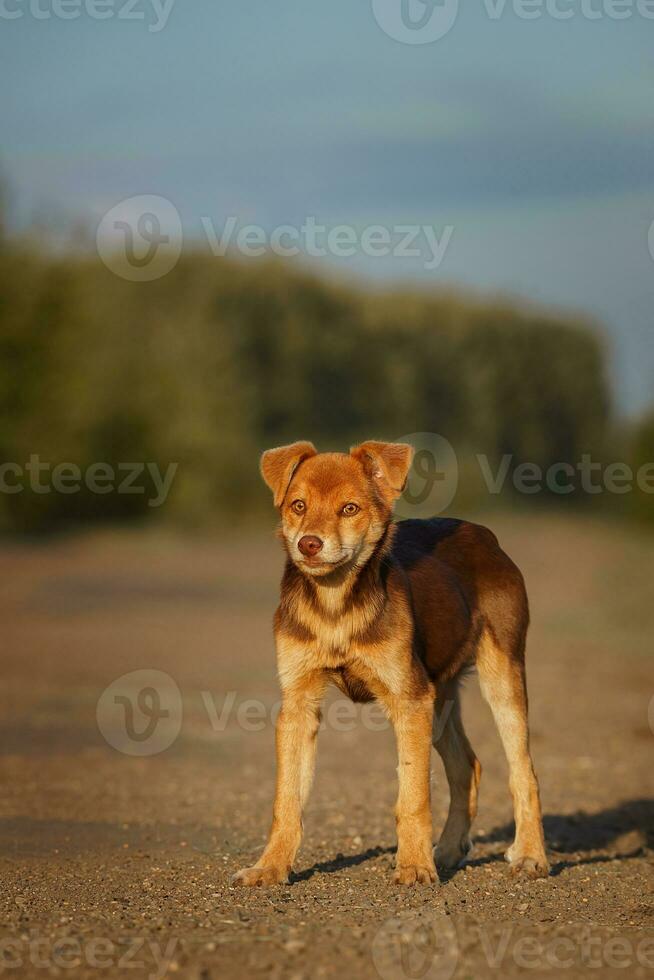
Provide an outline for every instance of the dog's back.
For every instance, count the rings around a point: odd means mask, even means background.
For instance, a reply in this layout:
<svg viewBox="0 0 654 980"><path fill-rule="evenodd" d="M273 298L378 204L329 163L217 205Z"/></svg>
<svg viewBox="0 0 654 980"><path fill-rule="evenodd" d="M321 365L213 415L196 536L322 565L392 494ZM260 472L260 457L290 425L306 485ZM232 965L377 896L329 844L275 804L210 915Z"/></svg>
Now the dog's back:
<svg viewBox="0 0 654 980"><path fill-rule="evenodd" d="M528 622L528 603L522 575L517 567L500 547L494 534L484 526L452 518L433 518L424 520L411 519L396 523L391 554L393 565L402 572L410 592L416 631L416 648L432 678L443 680L454 676L464 667L474 662L483 637L487 635L512 658L522 658Z"/></svg>

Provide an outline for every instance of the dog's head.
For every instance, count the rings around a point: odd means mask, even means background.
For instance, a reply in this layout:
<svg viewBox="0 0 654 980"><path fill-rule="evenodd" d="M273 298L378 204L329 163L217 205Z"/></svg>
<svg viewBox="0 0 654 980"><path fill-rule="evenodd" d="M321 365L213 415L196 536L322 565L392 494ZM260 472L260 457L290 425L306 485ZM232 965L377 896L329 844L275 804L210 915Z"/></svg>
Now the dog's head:
<svg viewBox="0 0 654 980"><path fill-rule="evenodd" d="M414 451L410 445L369 441L352 448L350 453L318 453L311 442L299 442L264 452L261 459L262 476L272 492L281 516L281 529L289 556L304 572L313 576L328 575L337 568L364 564L372 554L391 520L393 502L403 491Z"/></svg>

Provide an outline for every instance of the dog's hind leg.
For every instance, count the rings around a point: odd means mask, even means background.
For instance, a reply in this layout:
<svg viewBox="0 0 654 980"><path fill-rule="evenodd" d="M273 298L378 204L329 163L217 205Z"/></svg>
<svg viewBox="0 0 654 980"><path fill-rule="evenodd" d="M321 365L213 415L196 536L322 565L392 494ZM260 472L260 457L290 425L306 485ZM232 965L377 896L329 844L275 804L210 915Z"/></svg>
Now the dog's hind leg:
<svg viewBox="0 0 654 980"><path fill-rule="evenodd" d="M534 876L546 876L549 868L545 851L539 790L529 748L528 710L524 660L524 635L514 642L518 648L513 651L504 649L487 629L482 636L477 655L477 666L482 694L491 708L504 748L509 765L510 787L513 800L515 820L515 839L505 855L514 872L524 871Z"/></svg>
<svg viewBox="0 0 654 980"><path fill-rule="evenodd" d="M450 805L446 823L435 851L435 863L442 868L452 868L458 866L471 848L469 833L471 824L476 814L478 786L481 774L481 766L468 740L462 724L458 680L439 685L434 715L433 744L443 760L450 791Z"/></svg>

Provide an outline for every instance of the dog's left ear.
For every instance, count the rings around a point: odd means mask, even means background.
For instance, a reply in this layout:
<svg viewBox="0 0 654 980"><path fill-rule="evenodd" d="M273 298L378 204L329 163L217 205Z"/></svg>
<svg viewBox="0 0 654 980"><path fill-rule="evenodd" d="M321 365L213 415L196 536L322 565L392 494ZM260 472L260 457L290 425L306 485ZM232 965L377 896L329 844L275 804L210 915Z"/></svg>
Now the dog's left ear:
<svg viewBox="0 0 654 980"><path fill-rule="evenodd" d="M275 506L279 507L282 503L287 490L296 469L303 460L316 455L316 450L312 442L304 441L265 451L261 456L260 467L262 477L273 493Z"/></svg>
<svg viewBox="0 0 654 980"><path fill-rule="evenodd" d="M414 453L413 447L407 444L369 441L351 448L350 454L361 462L367 474L375 483L384 497L392 503L403 492Z"/></svg>

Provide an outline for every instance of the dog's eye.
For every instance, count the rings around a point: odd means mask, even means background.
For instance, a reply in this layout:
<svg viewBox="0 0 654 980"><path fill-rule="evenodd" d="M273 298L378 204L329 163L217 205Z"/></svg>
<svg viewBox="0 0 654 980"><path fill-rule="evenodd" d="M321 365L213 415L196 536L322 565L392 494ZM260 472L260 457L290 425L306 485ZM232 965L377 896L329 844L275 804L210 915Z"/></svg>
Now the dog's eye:
<svg viewBox="0 0 654 980"><path fill-rule="evenodd" d="M291 509L297 514L302 514L306 509L305 503L301 500L295 500L291 505Z"/></svg>
<svg viewBox="0 0 654 980"><path fill-rule="evenodd" d="M342 514L345 516L353 516L359 512L360 508L356 503L350 502L345 505L342 509Z"/></svg>

